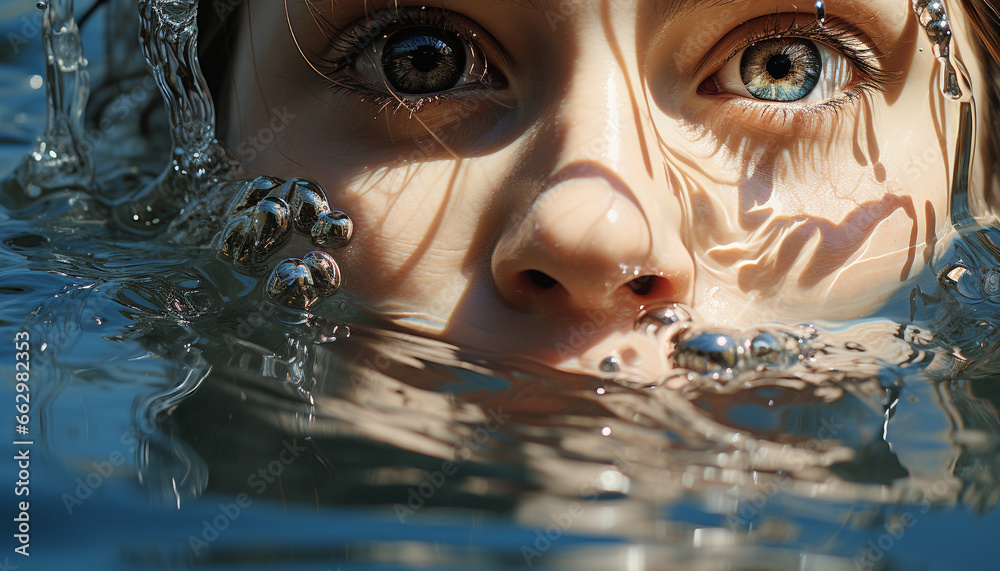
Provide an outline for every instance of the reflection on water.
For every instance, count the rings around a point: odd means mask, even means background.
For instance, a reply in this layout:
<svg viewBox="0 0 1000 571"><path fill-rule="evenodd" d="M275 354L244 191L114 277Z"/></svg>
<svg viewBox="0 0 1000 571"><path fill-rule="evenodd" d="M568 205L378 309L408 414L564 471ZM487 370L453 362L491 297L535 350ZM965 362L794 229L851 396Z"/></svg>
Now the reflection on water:
<svg viewBox="0 0 1000 571"><path fill-rule="evenodd" d="M545 568L605 569L716 568L725 560L734 568L823 569L878 568L877 561L909 561L924 548L911 539L945 521L976 534L978 511L991 512L999 496L998 393L992 387L997 304L991 299L998 233L987 229L960 239L938 268L887 310L914 314L906 328L878 321L817 329L808 368L733 380L693 374L681 389L612 375L602 377L563 373L500 355L483 355L383 327L340 298L322 301L342 320L306 318L262 301L262 287L204 251L179 251L163 238L129 242L102 223L104 208L83 194L57 194L31 207L10 213L1 232L4 331L13 332L23 320L32 337L47 346L38 356L39 426L51 461L72 476L54 490L57 516L75 518L94 500L76 485L119 452L128 458L102 486L107 498L137 486L154 503L150 513L198 514L194 521L163 524L176 537L154 556L177 562L282 562L504 568L530 563ZM298 525L305 520L318 526L304 539L269 535L274 525ZM132 548L128 557L149 564L153 553ZM878 548L878 540L908 545L904 551ZM355 516L364 522L354 534L345 531ZM480 532L470 548L466 528Z"/></svg>
<svg viewBox="0 0 1000 571"><path fill-rule="evenodd" d="M749 332L681 326L662 308L639 323L688 369L663 379L640 379L616 365L597 375L571 374L503 355L482 354L392 329L342 296L319 301L313 318L264 302L262 283L235 272L208 248L179 248L165 236L139 238L109 223L116 199L143 188L154 168L121 177L112 197L62 190L0 213L0 328L7 339L23 327L33 338L37 499L37 526L38 555L58 569L84 560L95 568L271 565L325 569L437 568L696 569L797 569L948 568L957 560L984 569L994 549L984 535L999 523L995 506L1000 496L1000 393L995 387L1000 299L1000 233L990 228L968 233L877 318L847 324L769 325ZM108 143L130 140L138 128L121 128Z"/></svg>

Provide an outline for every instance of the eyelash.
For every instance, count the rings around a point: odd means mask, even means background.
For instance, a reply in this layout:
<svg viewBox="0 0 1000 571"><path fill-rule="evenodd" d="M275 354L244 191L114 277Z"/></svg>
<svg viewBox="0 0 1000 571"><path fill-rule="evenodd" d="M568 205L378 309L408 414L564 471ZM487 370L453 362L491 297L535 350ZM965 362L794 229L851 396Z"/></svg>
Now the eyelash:
<svg viewBox="0 0 1000 571"><path fill-rule="evenodd" d="M849 28L840 27L836 18L830 18L822 26L813 18L803 27L793 19L783 26L777 14L761 26L750 29L748 35L742 39L717 68L716 73L743 50L758 42L781 38L799 38L823 43L845 57L863 78L853 88L842 96L825 102L804 106L798 106L781 103L760 101L740 101L744 106L763 111L767 120L781 120L789 118L789 113L804 113L809 117L829 112L835 115L867 94L884 92L897 79L897 74L879 67L875 61L879 58L869 46L859 50L851 44L864 44Z"/></svg>
<svg viewBox="0 0 1000 571"><path fill-rule="evenodd" d="M353 23L344 28L328 34L327 38L333 51L343 54L335 58L317 56L321 63L317 68L329 83L328 89L334 92L348 91L362 94L360 100L380 110L396 105L395 111L405 107L412 114L417 112L426 104L460 97L475 89L468 87L411 100L383 89L379 89L346 73L358 57L377 42L379 34L388 34L397 29L409 26L425 26L438 27L446 32L453 33L475 49L485 53L473 32L466 27L455 25L448 13L432 8L400 7L394 11L392 20L367 19L363 24ZM488 76L489 69L485 69L483 74L484 78ZM335 75L342 76L334 80Z"/></svg>
<svg viewBox="0 0 1000 571"><path fill-rule="evenodd" d="M400 7L392 15L391 19L369 19L363 24L354 23L328 34L327 38L333 51L342 54L335 58L317 56L321 63L317 67L329 84L328 88L333 92L349 91L360 94L359 99L380 110L396 105L394 112L405 107L411 115L427 104L460 97L477 88L468 87L411 100L374 86L347 73L357 56L370 48L377 40L379 34L388 34L395 29L411 26L434 26L456 35L475 49L485 52L468 27L455 24L452 17L445 11L432 8ZM768 120L786 120L796 115L814 118L830 113L835 115L867 94L883 92L898 75L877 66L878 57L871 47L857 48L856 44L863 44L849 28L838 25L837 18L830 18L822 26L812 18L806 26L798 25L794 18L784 24L778 14L760 26L750 29L748 33L720 64L718 70L751 44L771 39L795 37L824 43L845 57L863 78L851 90L836 99L803 107L763 101L742 101L745 112L757 111Z"/></svg>

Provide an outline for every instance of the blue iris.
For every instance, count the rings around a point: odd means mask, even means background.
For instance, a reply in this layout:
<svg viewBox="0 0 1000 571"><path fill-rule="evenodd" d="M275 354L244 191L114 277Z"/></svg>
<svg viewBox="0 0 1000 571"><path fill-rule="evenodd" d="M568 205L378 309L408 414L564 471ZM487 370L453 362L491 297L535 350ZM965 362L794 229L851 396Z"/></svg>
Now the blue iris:
<svg viewBox="0 0 1000 571"><path fill-rule="evenodd" d="M816 45L811 41L799 38L778 38L758 42L748 47L742 56L740 70L742 80L749 93L756 98L767 101L786 102L798 101L808 96L818 84L822 71L822 57Z"/></svg>

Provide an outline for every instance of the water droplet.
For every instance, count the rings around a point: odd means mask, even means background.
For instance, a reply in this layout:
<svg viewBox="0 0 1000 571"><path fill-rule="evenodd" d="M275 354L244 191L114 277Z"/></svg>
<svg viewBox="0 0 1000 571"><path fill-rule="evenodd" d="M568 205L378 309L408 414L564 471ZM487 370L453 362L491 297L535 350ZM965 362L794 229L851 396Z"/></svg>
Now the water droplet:
<svg viewBox="0 0 1000 571"><path fill-rule="evenodd" d="M714 332L703 332L685 340L678 346L676 359L680 367L699 372L707 373L715 371L733 369L737 364L738 349L735 340L727 334Z"/></svg>
<svg viewBox="0 0 1000 571"><path fill-rule="evenodd" d="M321 213L317 216L317 222L312 226L311 231L312 240L315 245L333 248L338 248L348 245L353 233L353 222L347 214L339 210Z"/></svg>
<svg viewBox="0 0 1000 571"><path fill-rule="evenodd" d="M751 341L750 348L750 356L756 359L762 359L766 358L780 350L780 346L777 339L771 334L765 332L757 336Z"/></svg>
<svg viewBox="0 0 1000 571"><path fill-rule="evenodd" d="M599 368L602 372L607 373L616 373L620 371L620 366L616 358L612 356L610 356L601 361Z"/></svg>
<svg viewBox="0 0 1000 571"><path fill-rule="evenodd" d="M334 258L325 252L319 251L314 251L307 254L303 258L303 262L309 267L313 280L313 285L316 291L319 296L329 296L335 293L341 287L341 279L339 267Z"/></svg>
<svg viewBox="0 0 1000 571"><path fill-rule="evenodd" d="M822 0L817 0L814 5L815 15L821 26L825 24L826 16L826 11L825 2Z"/></svg>
<svg viewBox="0 0 1000 571"><path fill-rule="evenodd" d="M268 296L273 301L292 307L300 309L306 309L316 301L318 296L314 289L312 275L309 268L302 260L294 259L288 259L278 264L269 277L266 288Z"/></svg>

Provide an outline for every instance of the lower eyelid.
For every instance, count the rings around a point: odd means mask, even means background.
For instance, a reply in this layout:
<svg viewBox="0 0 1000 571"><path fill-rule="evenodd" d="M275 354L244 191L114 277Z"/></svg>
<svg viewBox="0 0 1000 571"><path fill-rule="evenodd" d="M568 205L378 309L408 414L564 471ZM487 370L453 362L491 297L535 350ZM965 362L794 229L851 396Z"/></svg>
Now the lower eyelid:
<svg viewBox="0 0 1000 571"><path fill-rule="evenodd" d="M331 90L342 92L367 105L373 113L406 114L405 119L410 120L413 114L423 111L422 120L426 118L429 110L437 106L449 106L455 111L453 118L460 116L467 119L477 114L489 113L497 107L513 107L496 98L485 96L482 89L472 88L461 88L439 94L412 98L403 98L386 91L378 90L355 79L347 81L348 85L330 85Z"/></svg>
<svg viewBox="0 0 1000 571"><path fill-rule="evenodd" d="M804 104L788 103L774 103L733 96L710 103L698 113L704 118L704 124L712 131L738 137L747 137L761 139L781 139L805 141L812 140L825 140L836 131L837 125L856 114L864 98L875 95L875 90L862 84L845 93L839 98L819 103Z"/></svg>

